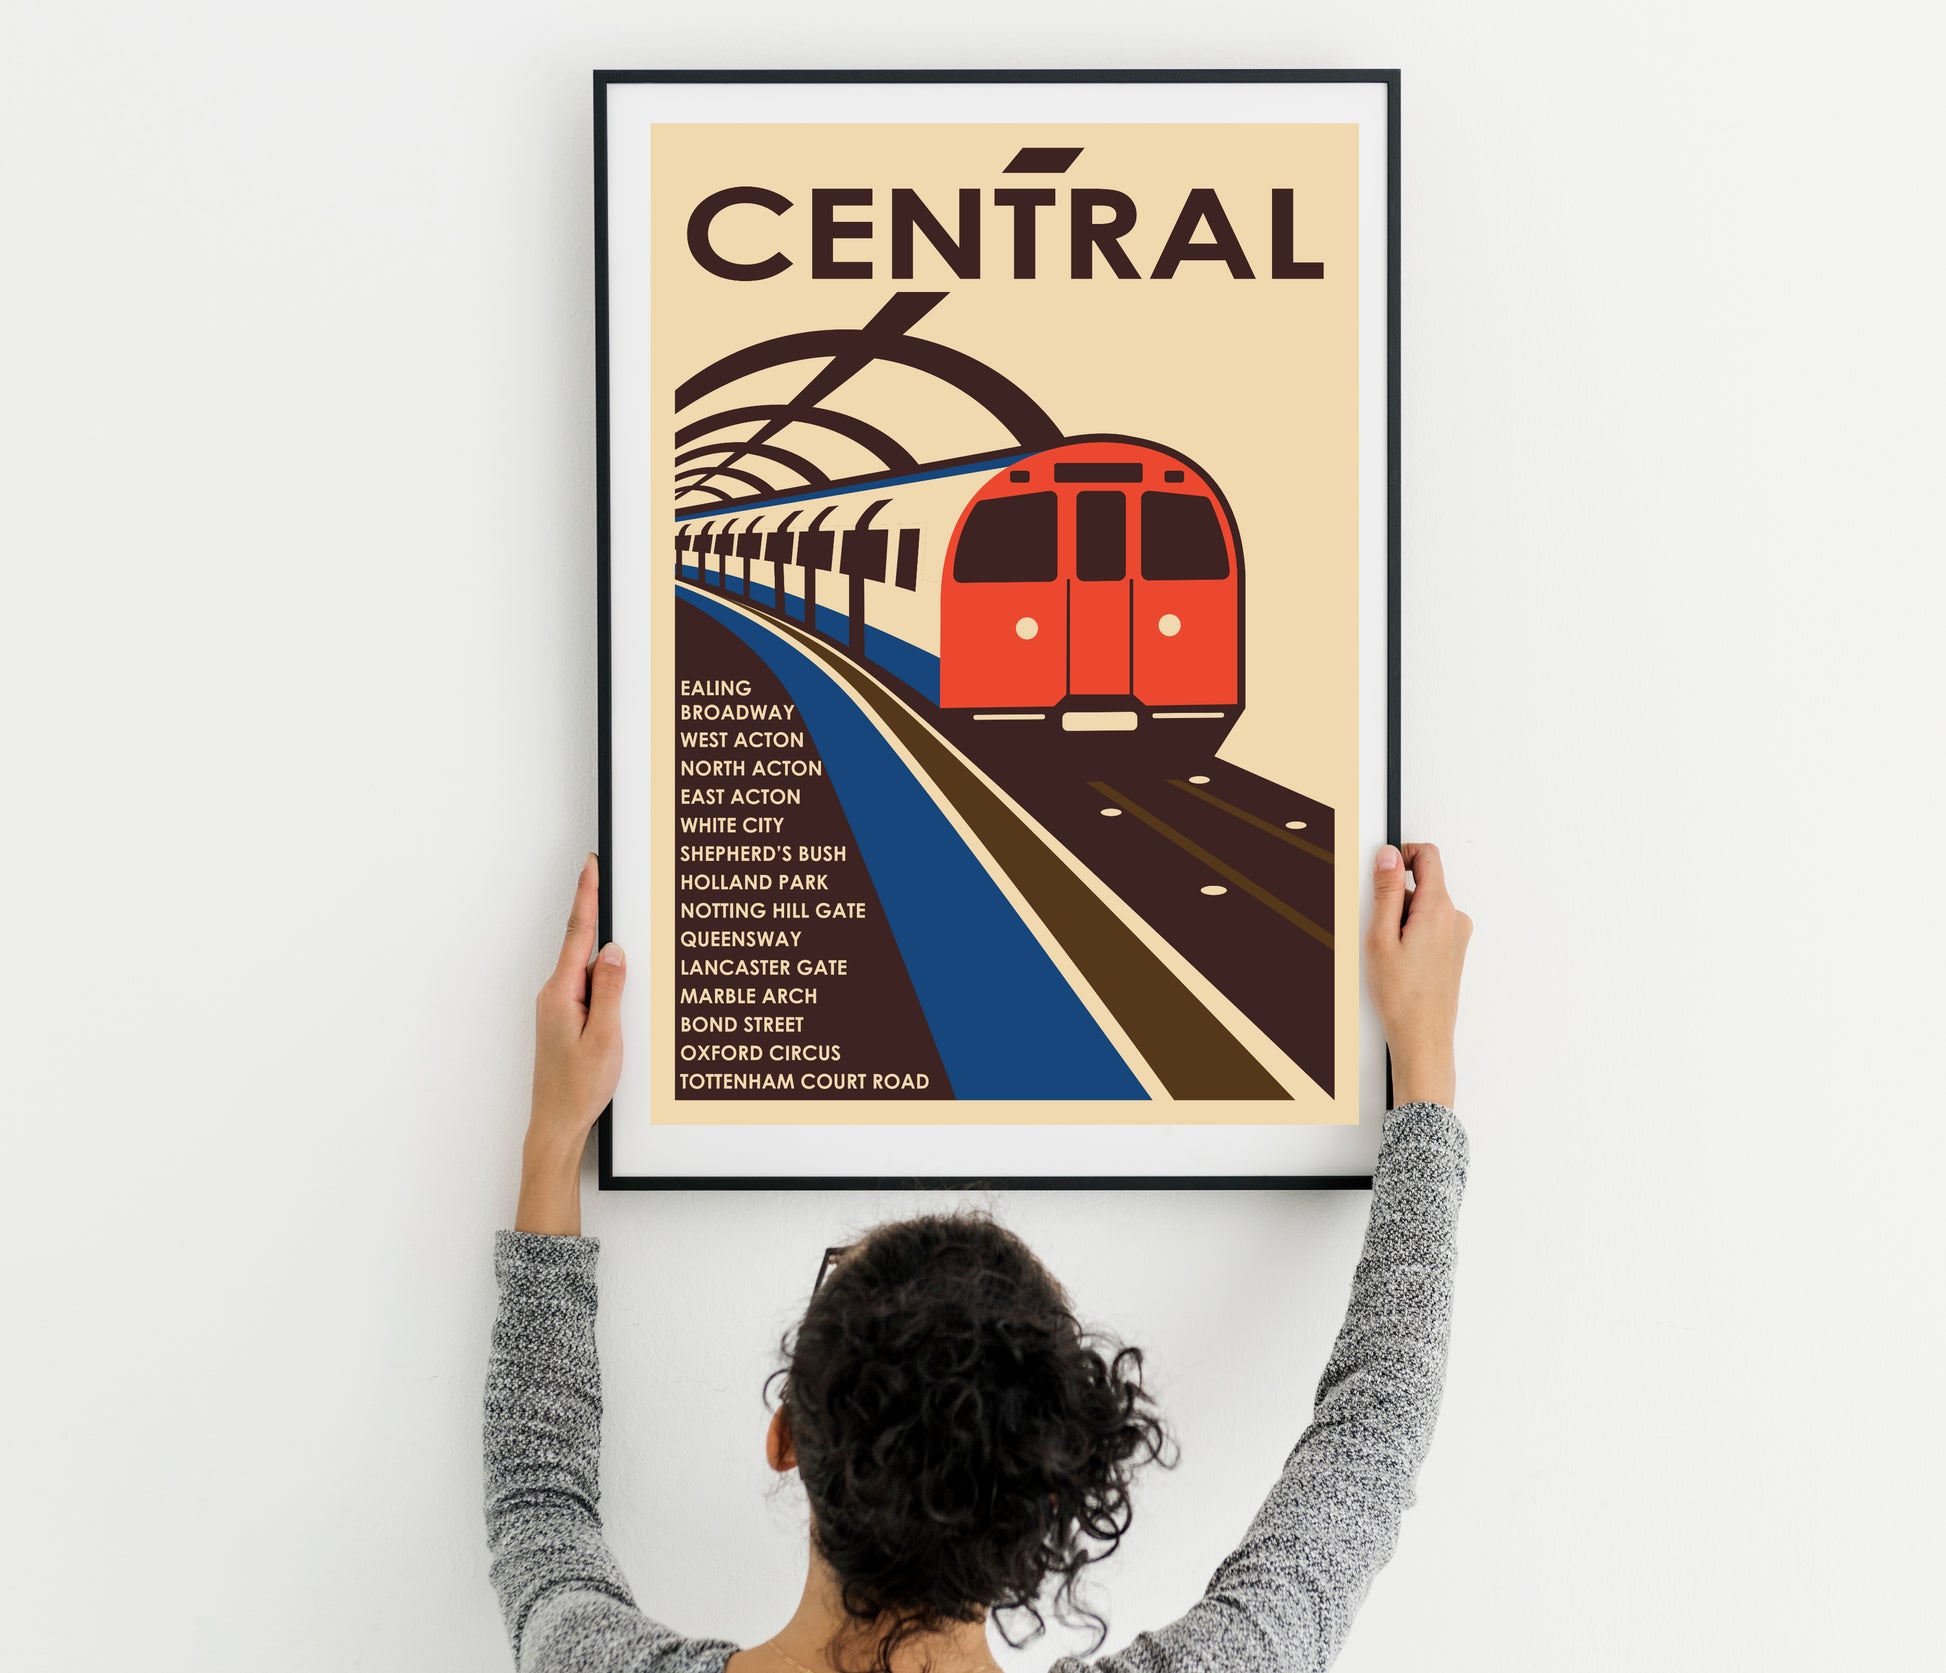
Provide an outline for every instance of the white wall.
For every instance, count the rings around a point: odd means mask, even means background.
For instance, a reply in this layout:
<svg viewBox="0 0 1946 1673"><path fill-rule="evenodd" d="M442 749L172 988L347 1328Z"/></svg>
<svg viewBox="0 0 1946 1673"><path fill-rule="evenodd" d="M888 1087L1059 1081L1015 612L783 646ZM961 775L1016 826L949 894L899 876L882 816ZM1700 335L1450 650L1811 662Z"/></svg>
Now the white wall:
<svg viewBox="0 0 1946 1673"><path fill-rule="evenodd" d="M1403 64L1406 71L1408 834L1441 838L1477 932L1465 1010L1462 1102L1476 1141L1450 1393L1419 1505L1340 1665L1350 1670L1906 1666L1937 1557L1940 690L1942 361L1936 23L1918 5L1398 3L1383 7L1111 4L642 5L123 3L9 8L0 49L0 381L8 486L0 501L6 1307L4 1583L9 1664L37 1668L463 1670L503 1665L481 1552L477 1434L492 1229L510 1214L534 987L595 816L589 91L593 65ZM601 1199L613 1534L648 1603L690 1630L763 1635L795 1600L801 1511L759 1479L760 1377L827 1240L913 1200L811 1194ZM1365 1217L1359 1197L1072 1196L1001 1203L1094 1315L1148 1346L1186 1461L1152 1486L1107 1590L1119 1639L1192 1599L1300 1429Z"/></svg>

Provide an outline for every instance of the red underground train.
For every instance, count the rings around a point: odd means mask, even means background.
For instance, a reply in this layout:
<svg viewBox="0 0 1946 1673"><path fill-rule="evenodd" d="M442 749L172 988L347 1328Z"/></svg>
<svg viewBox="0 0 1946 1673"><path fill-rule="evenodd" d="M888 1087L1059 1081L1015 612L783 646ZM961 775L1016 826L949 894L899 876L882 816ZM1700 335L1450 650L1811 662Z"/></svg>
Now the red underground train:
<svg viewBox="0 0 1946 1673"><path fill-rule="evenodd" d="M1231 510L1217 487L1189 461L1166 449L1128 437L1079 438L1017 460L993 475L966 504L948 543L940 590L940 706L980 714L1059 717L1068 730L1134 730L1142 720L1230 720L1241 702L1241 547Z"/></svg>

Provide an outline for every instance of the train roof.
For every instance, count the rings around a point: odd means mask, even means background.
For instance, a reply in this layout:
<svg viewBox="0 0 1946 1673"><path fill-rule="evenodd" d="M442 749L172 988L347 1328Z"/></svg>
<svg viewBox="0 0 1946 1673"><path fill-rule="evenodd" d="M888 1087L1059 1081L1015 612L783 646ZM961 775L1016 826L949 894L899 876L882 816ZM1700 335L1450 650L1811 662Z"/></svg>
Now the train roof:
<svg viewBox="0 0 1946 1673"><path fill-rule="evenodd" d="M1175 450L1143 438L1105 433L1069 437L1049 447L1025 449L1017 448L938 462L910 472L869 474L737 500L720 501L704 507L676 512L675 521L737 516L770 508L854 495L953 476L989 472L1032 459L1058 454L1072 448L1114 444L1145 450L1192 469L1206 481L1205 473Z"/></svg>

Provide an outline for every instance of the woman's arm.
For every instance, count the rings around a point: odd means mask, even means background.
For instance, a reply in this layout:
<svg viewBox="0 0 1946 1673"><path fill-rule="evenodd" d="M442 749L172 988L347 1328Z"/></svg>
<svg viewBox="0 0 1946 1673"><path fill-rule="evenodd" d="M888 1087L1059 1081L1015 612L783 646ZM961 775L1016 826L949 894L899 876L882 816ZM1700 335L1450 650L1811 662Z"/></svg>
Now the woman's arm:
<svg viewBox="0 0 1946 1673"><path fill-rule="evenodd" d="M595 1338L597 1244L591 1239L502 1230L495 1250L500 1296L486 1390L486 1509L492 1577L520 1673L717 1673L733 1647L720 1641L687 1639L640 1613L602 1534L598 1510L601 1389Z"/></svg>
<svg viewBox="0 0 1946 1673"><path fill-rule="evenodd" d="M525 1146L515 1230L497 1234L495 1257L499 1296L485 1396L486 1516L492 1574L518 1668L524 1673L719 1667L730 1646L686 1640L640 1614L602 1533L598 1510L601 1389L595 1338L597 1242L580 1236L579 1171L588 1132L613 1095L621 1064L619 1006L626 966L612 945L593 963L599 880L593 855L583 864L560 961L538 998L532 1111Z"/></svg>
<svg viewBox="0 0 1946 1673"><path fill-rule="evenodd" d="M1344 1322L1321 1379L1311 1420L1246 1535L1188 1615L1092 1665L1102 1673L1317 1673L1333 1661L1372 1580L1392 1555L1401 1518L1414 1499L1413 1481L1431 1440L1443 1383L1454 1272L1456 1224L1469 1161L1466 1134L1453 1114L1453 1036L1460 972L1472 925L1447 897L1436 849L1383 850L1375 876L1375 910L1366 949L1368 980L1391 1046L1398 1103L1385 1114L1368 1226ZM1403 888L1407 869L1416 877L1416 891Z"/></svg>
<svg viewBox="0 0 1946 1673"><path fill-rule="evenodd" d="M550 1606L557 1617L563 1608L620 1616L633 1615L633 1598L603 1539L598 1511L601 1396L594 1335L596 1245L593 1240L503 1230L496 1237L495 1266L500 1295L486 1385L484 1438L487 1524L491 1573L518 1668L528 1669L557 1664L559 1658L542 1655Z"/></svg>

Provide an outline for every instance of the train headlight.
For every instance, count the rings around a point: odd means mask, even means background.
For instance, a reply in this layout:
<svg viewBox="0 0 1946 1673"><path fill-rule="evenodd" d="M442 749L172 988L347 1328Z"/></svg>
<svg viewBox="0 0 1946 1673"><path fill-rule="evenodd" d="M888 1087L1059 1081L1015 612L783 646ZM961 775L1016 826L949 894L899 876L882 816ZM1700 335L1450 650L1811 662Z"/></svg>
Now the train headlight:
<svg viewBox="0 0 1946 1673"><path fill-rule="evenodd" d="M1179 617L1172 613L1166 613L1160 617L1157 624L1158 630L1163 637L1174 637L1181 631L1182 623Z"/></svg>
<svg viewBox="0 0 1946 1673"><path fill-rule="evenodd" d="M1018 637L1025 641L1035 638L1039 630L1038 622L1030 616L1023 616L1015 623L1015 630Z"/></svg>

